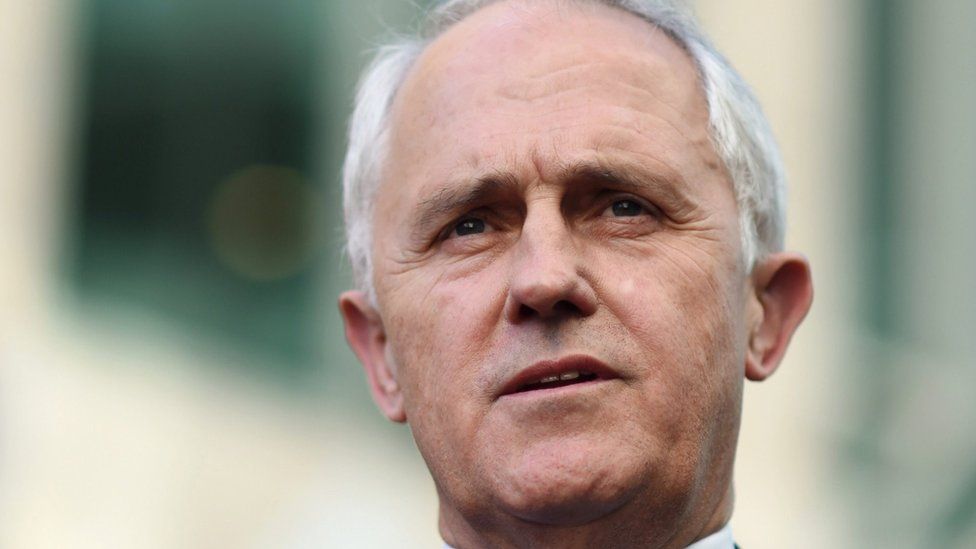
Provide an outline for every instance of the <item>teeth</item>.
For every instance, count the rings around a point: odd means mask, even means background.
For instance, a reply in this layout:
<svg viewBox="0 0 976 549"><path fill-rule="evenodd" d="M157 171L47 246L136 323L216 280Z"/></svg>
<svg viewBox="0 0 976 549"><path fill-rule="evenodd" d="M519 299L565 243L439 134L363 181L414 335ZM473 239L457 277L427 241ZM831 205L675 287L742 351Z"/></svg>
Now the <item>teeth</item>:
<svg viewBox="0 0 976 549"><path fill-rule="evenodd" d="M581 375L581 373L577 371L573 371L560 374L548 376L540 379L537 383L542 384L550 383L560 381L571 380L579 378Z"/></svg>
<svg viewBox="0 0 976 549"><path fill-rule="evenodd" d="M556 374L544 377L535 382L531 382L523 387L538 387L538 386L561 381L569 381L578 379L585 380L593 374L585 371L571 371L560 374Z"/></svg>

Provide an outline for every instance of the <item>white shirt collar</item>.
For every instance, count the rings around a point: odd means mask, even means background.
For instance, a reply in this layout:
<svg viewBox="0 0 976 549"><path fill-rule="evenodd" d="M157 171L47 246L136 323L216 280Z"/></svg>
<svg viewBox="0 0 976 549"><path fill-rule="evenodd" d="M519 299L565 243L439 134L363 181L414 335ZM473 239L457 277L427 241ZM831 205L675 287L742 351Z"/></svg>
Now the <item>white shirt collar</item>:
<svg viewBox="0 0 976 549"><path fill-rule="evenodd" d="M687 547L687 549L732 549L735 547L733 539L731 525L727 523L722 529L698 541Z"/></svg>
<svg viewBox="0 0 976 549"><path fill-rule="evenodd" d="M690 545L685 549L734 549L735 545L733 539L731 525L727 523L722 529ZM453 549L451 546L445 543L443 549Z"/></svg>

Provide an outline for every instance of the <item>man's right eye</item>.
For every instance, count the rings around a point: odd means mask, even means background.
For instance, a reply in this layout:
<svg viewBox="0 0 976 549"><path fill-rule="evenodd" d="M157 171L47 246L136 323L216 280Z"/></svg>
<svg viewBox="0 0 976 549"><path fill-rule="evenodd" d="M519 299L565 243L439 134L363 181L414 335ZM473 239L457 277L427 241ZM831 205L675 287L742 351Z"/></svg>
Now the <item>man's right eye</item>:
<svg viewBox="0 0 976 549"><path fill-rule="evenodd" d="M452 231L448 236L449 238L459 236L464 236L474 234L478 234L486 232L489 229L484 220L476 218L465 218L456 223Z"/></svg>

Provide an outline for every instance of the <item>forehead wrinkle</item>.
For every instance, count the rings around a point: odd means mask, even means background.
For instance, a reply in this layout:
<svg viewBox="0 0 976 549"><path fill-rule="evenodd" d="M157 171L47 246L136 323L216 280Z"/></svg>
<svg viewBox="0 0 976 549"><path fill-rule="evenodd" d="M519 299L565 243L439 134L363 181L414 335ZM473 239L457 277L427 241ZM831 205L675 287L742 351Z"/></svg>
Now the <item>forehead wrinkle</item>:
<svg viewBox="0 0 976 549"><path fill-rule="evenodd" d="M578 52L561 49L527 62L525 67L517 73L507 73L491 91L500 98L531 103L547 99L556 99L568 93L587 93L591 90L596 90L598 95L603 95L608 84L626 90L631 93L628 102L633 107L641 107L650 97L657 100L681 103L698 98L690 97L678 84L684 82L675 73L675 68L660 58L641 54L646 51L605 53L596 50L582 55Z"/></svg>

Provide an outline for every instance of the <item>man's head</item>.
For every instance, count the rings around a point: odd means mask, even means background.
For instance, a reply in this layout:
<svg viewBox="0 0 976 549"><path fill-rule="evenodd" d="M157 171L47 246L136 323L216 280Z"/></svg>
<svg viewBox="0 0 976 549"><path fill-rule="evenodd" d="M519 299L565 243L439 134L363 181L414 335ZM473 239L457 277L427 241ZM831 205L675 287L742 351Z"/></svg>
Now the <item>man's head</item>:
<svg viewBox="0 0 976 549"><path fill-rule="evenodd" d="M427 40L384 51L364 82L353 122L346 171L346 211L350 250L360 287L339 300L350 343L365 366L377 404L391 420L408 422L436 483L441 502L441 532L450 544L686 544L720 527L731 516L731 474L740 413L743 376L761 381L776 369L792 333L810 305L809 269L802 257L782 252L782 172L768 130L746 88L697 33L691 20L665 2L510 0L448 3Z"/></svg>

